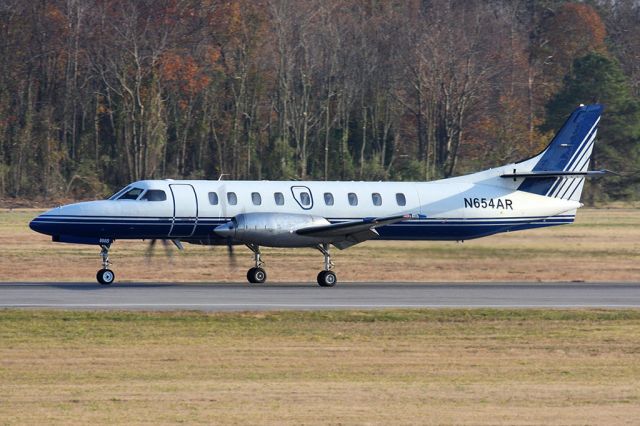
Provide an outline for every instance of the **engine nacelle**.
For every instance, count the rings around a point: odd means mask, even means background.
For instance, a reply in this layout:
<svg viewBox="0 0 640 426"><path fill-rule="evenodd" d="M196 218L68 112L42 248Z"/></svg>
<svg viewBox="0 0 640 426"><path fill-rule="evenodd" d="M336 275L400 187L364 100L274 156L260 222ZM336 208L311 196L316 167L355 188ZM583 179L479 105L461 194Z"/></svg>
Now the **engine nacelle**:
<svg viewBox="0 0 640 426"><path fill-rule="evenodd" d="M300 247L313 246L325 241L316 237L302 236L295 233L296 230L312 226L319 226L331 224L324 217L302 214L272 213L244 213L236 216L229 222L215 228L214 232L220 236L244 243L277 247Z"/></svg>

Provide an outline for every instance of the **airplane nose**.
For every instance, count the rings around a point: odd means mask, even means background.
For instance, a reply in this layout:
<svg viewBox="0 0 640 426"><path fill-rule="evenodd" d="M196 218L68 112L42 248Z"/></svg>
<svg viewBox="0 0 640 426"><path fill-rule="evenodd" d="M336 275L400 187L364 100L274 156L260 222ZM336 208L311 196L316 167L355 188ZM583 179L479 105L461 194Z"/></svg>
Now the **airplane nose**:
<svg viewBox="0 0 640 426"><path fill-rule="evenodd" d="M46 222L42 220L42 216L38 216L31 221L30 220L29 226L33 231L44 234L49 235L49 231L49 227Z"/></svg>
<svg viewBox="0 0 640 426"><path fill-rule="evenodd" d="M220 225L215 228L214 227L214 232L218 235L224 238L231 238L235 236L235 232L236 230L234 226L233 222L227 222L227 223Z"/></svg>

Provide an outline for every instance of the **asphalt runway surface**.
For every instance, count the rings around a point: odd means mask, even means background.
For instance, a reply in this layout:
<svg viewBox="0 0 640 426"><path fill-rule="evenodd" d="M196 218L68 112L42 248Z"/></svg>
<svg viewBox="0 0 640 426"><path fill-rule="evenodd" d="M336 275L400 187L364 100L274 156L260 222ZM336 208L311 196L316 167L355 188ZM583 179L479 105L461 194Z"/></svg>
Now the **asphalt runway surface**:
<svg viewBox="0 0 640 426"><path fill-rule="evenodd" d="M241 283L189 284L155 283L118 283L108 286L90 283L0 283L0 308L37 308L107 310L183 310L228 311L302 310L345 309L423 308L468 308L479 307L512 308L640 308L640 283L570 283L340 283L334 288L323 288L311 283L279 283L256 285Z"/></svg>

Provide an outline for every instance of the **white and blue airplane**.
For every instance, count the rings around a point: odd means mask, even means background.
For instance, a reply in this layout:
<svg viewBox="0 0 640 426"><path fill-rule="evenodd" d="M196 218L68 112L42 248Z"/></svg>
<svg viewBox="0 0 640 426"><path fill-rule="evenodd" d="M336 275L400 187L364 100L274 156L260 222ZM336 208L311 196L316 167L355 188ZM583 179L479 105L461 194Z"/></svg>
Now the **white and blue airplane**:
<svg viewBox="0 0 640 426"><path fill-rule="evenodd" d="M118 239L168 239L182 250L182 242L210 245L246 244L254 253L254 266L246 273L249 283L264 283L267 277L261 258L260 247L316 247L324 256L324 267L317 277L319 286L334 286L337 281L329 251L330 245L344 249L370 239L395 240L468 240L498 233L573 223L578 208L585 178L606 171L587 171L603 107L597 104L578 107L542 153L529 159L468 175L429 182L336 182L314 181L259 181L145 180L132 183L106 200L82 202L54 208L33 219L29 226L35 231L52 236L54 242L100 245L103 266L96 275L100 284L110 284L116 279L108 258L110 246Z"/></svg>

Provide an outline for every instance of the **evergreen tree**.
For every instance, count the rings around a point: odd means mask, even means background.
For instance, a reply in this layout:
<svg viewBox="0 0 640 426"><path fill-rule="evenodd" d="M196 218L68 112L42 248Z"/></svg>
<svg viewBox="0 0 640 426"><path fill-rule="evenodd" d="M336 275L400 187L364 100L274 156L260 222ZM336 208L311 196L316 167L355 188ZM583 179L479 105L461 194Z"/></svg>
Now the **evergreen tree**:
<svg viewBox="0 0 640 426"><path fill-rule="evenodd" d="M606 107L600 125L591 166L592 170L604 168L623 173L618 177L609 177L592 181L588 191L589 199L600 198L638 198L640 161L640 103L633 97L628 83L617 61L597 53L591 53L575 60L571 72L565 77L563 87L546 105L547 119L543 126L544 131L561 128L562 122L579 104L600 103Z"/></svg>

